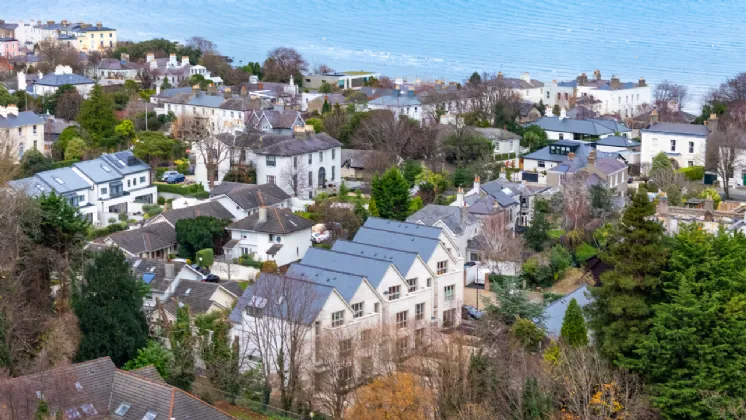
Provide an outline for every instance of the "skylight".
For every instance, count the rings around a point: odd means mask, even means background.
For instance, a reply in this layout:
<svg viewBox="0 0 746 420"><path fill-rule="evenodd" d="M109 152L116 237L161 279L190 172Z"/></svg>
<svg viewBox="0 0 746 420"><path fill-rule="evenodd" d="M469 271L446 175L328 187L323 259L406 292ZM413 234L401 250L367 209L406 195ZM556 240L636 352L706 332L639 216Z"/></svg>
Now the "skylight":
<svg viewBox="0 0 746 420"><path fill-rule="evenodd" d="M148 411L142 419L143 420L152 420L156 419L157 415L157 413L153 411Z"/></svg>
<svg viewBox="0 0 746 420"><path fill-rule="evenodd" d="M64 182L61 178L57 177L52 178L58 183L62 185L64 184Z"/></svg>
<svg viewBox="0 0 746 420"><path fill-rule="evenodd" d="M101 166L104 171L108 173L112 171L111 170L108 166L104 165Z"/></svg>
<svg viewBox="0 0 746 420"><path fill-rule="evenodd" d="M121 403L117 409L115 410L114 414L123 417L127 412L130 408L132 406L128 403Z"/></svg>
<svg viewBox="0 0 746 420"><path fill-rule="evenodd" d="M81 384L79 383L81 382L76 382L75 385L77 391L82 391L83 388Z"/></svg>
<svg viewBox="0 0 746 420"><path fill-rule="evenodd" d="M64 410L65 413L67 418L72 420L81 418L81 414L80 413L76 407L72 407Z"/></svg>
<svg viewBox="0 0 746 420"><path fill-rule="evenodd" d="M137 268L142 262L142 259L140 259L136 260L133 264L133 268Z"/></svg>
<svg viewBox="0 0 746 420"><path fill-rule="evenodd" d="M189 295L192 289L190 288L189 288L185 291L184 295L186 296L190 296Z"/></svg>

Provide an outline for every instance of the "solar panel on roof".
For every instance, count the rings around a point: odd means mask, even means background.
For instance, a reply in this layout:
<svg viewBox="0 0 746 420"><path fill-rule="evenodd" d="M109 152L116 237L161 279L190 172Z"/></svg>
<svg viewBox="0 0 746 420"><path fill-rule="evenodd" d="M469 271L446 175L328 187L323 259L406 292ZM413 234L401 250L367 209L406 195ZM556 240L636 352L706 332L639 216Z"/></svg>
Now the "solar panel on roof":
<svg viewBox="0 0 746 420"><path fill-rule="evenodd" d="M150 284L155 277L155 274L153 273L144 273L142 279L143 277L143 282L146 284Z"/></svg>

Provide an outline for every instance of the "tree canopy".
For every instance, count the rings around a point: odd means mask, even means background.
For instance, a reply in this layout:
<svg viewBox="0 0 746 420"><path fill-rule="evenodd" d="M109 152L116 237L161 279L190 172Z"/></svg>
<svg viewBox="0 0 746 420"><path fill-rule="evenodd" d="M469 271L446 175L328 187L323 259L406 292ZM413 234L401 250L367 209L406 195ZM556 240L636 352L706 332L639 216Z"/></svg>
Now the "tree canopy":
<svg viewBox="0 0 746 420"><path fill-rule="evenodd" d="M203 249L209 248L214 249L219 241L225 236L225 227L230 224L230 220L221 220L211 216L199 216L189 219L183 219L176 222L176 238L179 245L179 255L186 258L194 258L197 252Z"/></svg>
<svg viewBox="0 0 746 420"><path fill-rule="evenodd" d="M396 167L392 167L382 175L374 175L372 182L372 200L375 200L376 208L378 213L382 218L399 220L405 220L409 213L410 198L409 191L409 186L407 181Z"/></svg>
<svg viewBox="0 0 746 420"><path fill-rule="evenodd" d="M576 299L572 298L569 304L564 317L560 335L563 340L570 345L577 347L588 345L588 337L582 310Z"/></svg>
<svg viewBox="0 0 746 420"><path fill-rule="evenodd" d="M100 147L112 147L116 143L115 132L115 128L118 122L114 114L114 104L111 96L103 91L102 87L96 84L91 91L88 99L82 105L78 118L81 128L87 132L91 140L93 146Z"/></svg>
<svg viewBox="0 0 746 420"><path fill-rule="evenodd" d="M23 157L20 163L20 172L18 176L20 178L30 177L39 172L54 169L54 163L52 158L45 155L36 149L31 149L24 153Z"/></svg>

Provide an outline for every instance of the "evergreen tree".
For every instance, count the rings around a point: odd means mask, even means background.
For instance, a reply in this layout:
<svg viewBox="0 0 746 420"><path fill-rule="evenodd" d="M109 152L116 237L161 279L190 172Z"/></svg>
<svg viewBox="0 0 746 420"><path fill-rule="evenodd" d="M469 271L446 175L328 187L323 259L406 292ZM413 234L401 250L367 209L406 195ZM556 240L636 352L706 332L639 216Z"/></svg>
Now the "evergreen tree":
<svg viewBox="0 0 746 420"><path fill-rule="evenodd" d="M380 217L380 213L376 204L374 198L371 198L369 204L368 212L370 216L379 217Z"/></svg>
<svg viewBox="0 0 746 420"><path fill-rule="evenodd" d="M657 172L669 170L673 170L672 166L671 161L665 152L661 152L653 157L650 171L649 175L654 176Z"/></svg>
<svg viewBox="0 0 746 420"><path fill-rule="evenodd" d="M171 367L173 363L173 355L170 350L164 347L156 341L150 341L147 346L138 350L137 357L128 361L123 367L124 370L133 370L149 366L154 366L162 378L166 380L170 378Z"/></svg>
<svg viewBox="0 0 746 420"><path fill-rule="evenodd" d="M743 263L746 259L746 238L741 233L712 235L702 231L699 226L693 224L682 228L674 241L669 268L663 277L667 299L656 305L652 328L638 351L641 357L641 371L652 385L653 399L665 418L674 419L713 419L722 417L717 409L719 404L743 406L746 377L743 373L746 362L746 286ZM718 395L713 402L712 394Z"/></svg>
<svg viewBox="0 0 746 420"><path fill-rule="evenodd" d="M92 145L96 147L110 147L116 143L115 128L117 124L117 120L114 114L114 104L110 95L106 94L97 83L90 92L88 100L84 101L77 119L82 129L86 131L90 137Z"/></svg>
<svg viewBox="0 0 746 420"><path fill-rule="evenodd" d="M549 236L548 232L551 226L544 211L536 211L530 225L524 234L524 238L527 246L531 249L538 252L542 251L545 243L549 240Z"/></svg>
<svg viewBox="0 0 746 420"><path fill-rule="evenodd" d="M32 237L36 243L53 249L66 258L70 258L72 254L78 254L83 246L90 223L79 215L77 210L63 197L52 192L51 194L42 196L39 200L41 211L41 218L38 226L28 232L35 233Z"/></svg>
<svg viewBox="0 0 746 420"><path fill-rule="evenodd" d="M521 418L528 420L543 420L551 418L552 408L552 401L550 397L541 391L536 378L527 378L523 391L522 405L523 417Z"/></svg>
<svg viewBox="0 0 746 420"><path fill-rule="evenodd" d="M177 221L175 228L176 232L176 239L179 244L179 255L185 258L194 258L197 251L208 248L214 249L219 241L225 234L225 227L231 222L228 220L221 220L211 216L199 216L189 219L184 219Z"/></svg>
<svg viewBox="0 0 746 420"><path fill-rule="evenodd" d="M375 204L379 213L382 218L398 220L405 220L409 213L410 196L408 183L401 173L396 167L392 167L382 175L374 175L372 182L372 200L375 200Z"/></svg>
<svg viewBox="0 0 746 420"><path fill-rule="evenodd" d="M601 260L614 267L601 276L601 286L591 288L592 302L586 307L590 316L589 329L593 331L596 344L603 355L620 365L629 368L635 368L638 357L636 351L651 326L653 311L653 305L662 299L662 287L660 275L667 263L669 252L664 243L664 233L662 225L650 217L655 214L654 204L649 201L646 194L638 192L633 198L631 204L626 210L614 234L609 240L609 250L601 255Z"/></svg>
<svg viewBox="0 0 746 420"><path fill-rule="evenodd" d="M30 177L39 172L50 170L54 168L54 163L51 157L46 156L36 149L31 149L23 154L23 157L20 163L20 169L19 178L23 178Z"/></svg>
<svg viewBox="0 0 746 420"><path fill-rule="evenodd" d="M49 408L47 403L45 400L41 399L40 401L37 409L34 416L34 420L45 420L49 418Z"/></svg>
<svg viewBox="0 0 746 420"><path fill-rule="evenodd" d="M174 356L174 361L169 379L170 384L186 391L190 391L195 377L195 366L194 347L196 343L195 337L193 336L188 305L184 305L178 308L177 313L176 321L173 326L170 335L170 339L171 349Z"/></svg>
<svg viewBox="0 0 746 420"><path fill-rule="evenodd" d="M576 347L585 346L588 344L588 337L582 310L575 298L573 298L570 302L565 314L560 334L561 338L566 341L569 345Z"/></svg>
<svg viewBox="0 0 746 420"><path fill-rule="evenodd" d="M481 83L482 80L480 75L477 71L473 72L469 79L469 83L473 85L477 85Z"/></svg>
<svg viewBox="0 0 746 420"><path fill-rule="evenodd" d="M82 286L78 295L74 296L73 305L79 320L82 337L76 358L81 362L108 355L117 366L122 366L129 360L137 357L137 351L147 345L148 335L148 325L141 306L147 289L142 282L135 277L121 250L114 248L108 248L95 254L92 262L85 267Z"/></svg>
<svg viewBox="0 0 746 420"><path fill-rule="evenodd" d="M325 98L323 103L321 111L322 111L322 114L325 114L331 111L331 106L326 98Z"/></svg>

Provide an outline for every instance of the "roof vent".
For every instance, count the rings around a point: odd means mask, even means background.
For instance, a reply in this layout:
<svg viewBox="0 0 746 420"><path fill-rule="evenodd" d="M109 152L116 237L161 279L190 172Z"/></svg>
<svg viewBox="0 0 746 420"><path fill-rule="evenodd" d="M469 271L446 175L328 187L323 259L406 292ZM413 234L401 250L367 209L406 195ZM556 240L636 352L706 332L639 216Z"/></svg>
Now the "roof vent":
<svg viewBox="0 0 746 420"><path fill-rule="evenodd" d="M58 183L62 185L64 185L64 181L61 178L57 177L52 178Z"/></svg>
<svg viewBox="0 0 746 420"><path fill-rule="evenodd" d="M101 165L102 168L105 172L110 173L111 171L111 170L108 166L104 165Z"/></svg>
<svg viewBox="0 0 746 420"><path fill-rule="evenodd" d="M186 296L190 296L189 295L192 289L190 288L189 288L185 291L184 295Z"/></svg>
<svg viewBox="0 0 746 420"><path fill-rule="evenodd" d="M142 259L140 259L136 260L133 264L133 268L137 268L142 262Z"/></svg>

